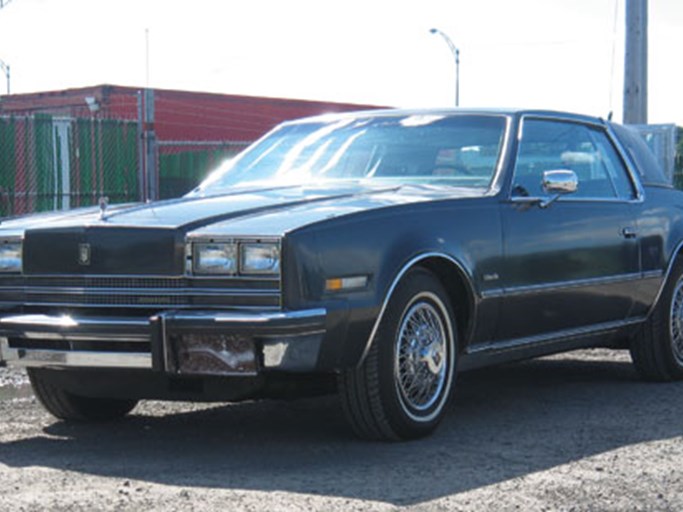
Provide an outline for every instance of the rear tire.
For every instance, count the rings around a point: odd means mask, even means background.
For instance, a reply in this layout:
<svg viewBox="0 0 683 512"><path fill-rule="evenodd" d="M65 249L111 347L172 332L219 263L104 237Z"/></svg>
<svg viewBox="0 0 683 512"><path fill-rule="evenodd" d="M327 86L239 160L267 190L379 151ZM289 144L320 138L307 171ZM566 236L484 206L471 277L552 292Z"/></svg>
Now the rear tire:
<svg viewBox="0 0 683 512"><path fill-rule="evenodd" d="M87 397L70 393L54 382L51 377L53 372L49 370L29 368L28 373L31 385L35 395L46 410L55 417L67 421L106 421L121 418L130 412L136 405L138 401L133 399L120 399Z"/></svg>
<svg viewBox="0 0 683 512"><path fill-rule="evenodd" d="M674 264L670 275L657 304L647 320L641 327L633 339L630 348L633 364L643 379L651 381L673 381L683 379L683 260L678 259Z"/></svg>
<svg viewBox="0 0 683 512"><path fill-rule="evenodd" d="M422 268L409 271L395 289L366 358L360 366L342 372L339 377L338 386L346 416L355 434L363 439L393 441L421 438L432 433L444 416L445 407L451 396L455 377L457 342L454 318L447 294L434 275Z"/></svg>

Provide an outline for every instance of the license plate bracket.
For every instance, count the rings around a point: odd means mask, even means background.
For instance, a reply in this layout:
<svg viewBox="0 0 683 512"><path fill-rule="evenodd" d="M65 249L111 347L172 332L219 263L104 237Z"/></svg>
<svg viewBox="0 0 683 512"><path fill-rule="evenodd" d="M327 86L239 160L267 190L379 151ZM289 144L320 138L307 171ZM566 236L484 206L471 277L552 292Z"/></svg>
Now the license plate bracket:
<svg viewBox="0 0 683 512"><path fill-rule="evenodd" d="M167 367L177 374L190 375L247 376L257 375L259 368L255 342L251 337L227 334L189 334L170 336L170 349L167 355Z"/></svg>

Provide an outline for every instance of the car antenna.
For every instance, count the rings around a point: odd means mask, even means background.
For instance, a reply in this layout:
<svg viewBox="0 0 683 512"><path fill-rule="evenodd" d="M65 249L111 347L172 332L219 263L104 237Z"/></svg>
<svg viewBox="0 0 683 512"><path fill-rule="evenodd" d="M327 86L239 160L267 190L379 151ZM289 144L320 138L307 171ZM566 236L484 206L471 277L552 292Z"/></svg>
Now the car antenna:
<svg viewBox="0 0 683 512"><path fill-rule="evenodd" d="M612 120L613 115L613 111L611 110L610 110L607 117L607 120L611 122Z"/></svg>

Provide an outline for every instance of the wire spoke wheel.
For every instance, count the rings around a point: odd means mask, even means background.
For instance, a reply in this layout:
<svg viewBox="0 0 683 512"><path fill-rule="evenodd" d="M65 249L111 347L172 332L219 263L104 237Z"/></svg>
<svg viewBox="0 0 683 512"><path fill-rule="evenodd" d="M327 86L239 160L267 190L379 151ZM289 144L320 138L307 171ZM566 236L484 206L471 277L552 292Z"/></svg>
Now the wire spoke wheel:
<svg viewBox="0 0 683 512"><path fill-rule="evenodd" d="M665 382L683 380L683 259L679 255L672 266L666 282L661 292L661 296L647 318L636 332L631 340L630 350L633 363L638 372L644 380Z"/></svg>
<svg viewBox="0 0 683 512"><path fill-rule="evenodd" d="M677 282L672 297L669 319L670 319L670 336L673 354L677 362L683 366L683 278Z"/></svg>
<svg viewBox="0 0 683 512"><path fill-rule="evenodd" d="M444 386L448 370L446 360L448 353L447 332L443 321L435 306L428 302L421 300L411 306L405 315L397 335L395 377L402 402L410 411L426 411L438 401Z"/></svg>
<svg viewBox="0 0 683 512"><path fill-rule="evenodd" d="M338 382L343 406L348 420L357 435L366 439L395 441L420 438L430 434L444 417L444 411L452 393L456 375L457 331L451 298L435 275L423 268L417 268L408 272L399 282L388 303L375 338L363 363L340 374Z"/></svg>

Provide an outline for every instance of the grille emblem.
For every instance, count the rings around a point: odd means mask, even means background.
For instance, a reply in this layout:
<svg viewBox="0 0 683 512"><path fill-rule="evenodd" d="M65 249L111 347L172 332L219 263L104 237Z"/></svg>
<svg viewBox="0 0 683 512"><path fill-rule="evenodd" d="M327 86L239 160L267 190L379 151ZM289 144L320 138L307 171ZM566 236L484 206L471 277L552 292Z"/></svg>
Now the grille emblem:
<svg viewBox="0 0 683 512"><path fill-rule="evenodd" d="M91 261L91 248L90 244L86 243L81 243L83 244L79 244L78 263L85 266L90 265Z"/></svg>

